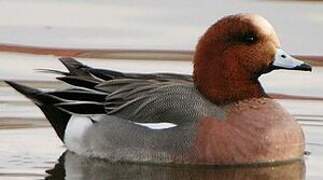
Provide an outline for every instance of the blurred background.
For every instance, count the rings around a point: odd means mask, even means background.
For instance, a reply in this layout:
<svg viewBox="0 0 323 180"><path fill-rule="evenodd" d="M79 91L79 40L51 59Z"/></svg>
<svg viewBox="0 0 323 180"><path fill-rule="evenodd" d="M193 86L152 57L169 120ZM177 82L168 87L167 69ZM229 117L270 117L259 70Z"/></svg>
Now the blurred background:
<svg viewBox="0 0 323 180"><path fill-rule="evenodd" d="M323 2L319 1L247 0L240 1L228 0L202 0L198 1L180 0L165 0L159 1L143 0L139 1L127 0L122 1L118 0L0 0L0 155L0 179L42 179L48 176L46 170L61 166L57 159L65 149L40 111L28 100L7 86L2 80L12 80L43 89L53 89L67 87L62 83L56 81L54 75L40 73L34 70L40 68L65 69L57 60L57 56L77 56L79 61L91 66L131 72L147 73L152 72L173 72L191 74L192 66L190 59L199 38L209 26L225 15L248 12L260 14L270 21L275 28L280 38L282 46L289 53L295 55L308 55L323 56ZM299 179L315 180L322 179L323 145L323 71L322 60L316 62L312 72L275 71L260 78L266 92L296 97L277 100L302 124L306 139L306 150L311 152L311 156L306 156L306 174L301 167ZM73 179L81 179L82 172L88 171L83 167L72 172L78 173ZM63 179L66 174L59 174L57 178L52 179ZM70 171L75 166L69 165ZM253 174L247 173L246 177ZM289 173L290 170L282 172ZM77 162L75 167L79 167Z"/></svg>
<svg viewBox="0 0 323 180"><path fill-rule="evenodd" d="M0 43L9 43L53 47L110 48L145 49L170 49L193 50L196 42L201 34L212 24L222 16L243 12L257 13L268 19L276 29L281 39L283 47L294 54L322 55L323 48L321 44L323 28L323 3L319 1L287 1L249 0L239 1L229 0L215 1L205 0L195 1L179 0L175 1L171 0L155 1L145 0L137 1L129 0L125 1L111 0L0 0Z"/></svg>

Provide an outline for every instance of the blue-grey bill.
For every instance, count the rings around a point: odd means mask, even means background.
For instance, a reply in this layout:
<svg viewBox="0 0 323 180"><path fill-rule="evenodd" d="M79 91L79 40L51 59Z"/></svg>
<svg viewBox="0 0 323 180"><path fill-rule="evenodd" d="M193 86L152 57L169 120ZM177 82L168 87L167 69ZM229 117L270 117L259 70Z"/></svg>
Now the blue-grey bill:
<svg viewBox="0 0 323 180"><path fill-rule="evenodd" d="M312 69L311 65L307 64L302 61L295 58L291 56L283 50L279 48L278 48L275 55L274 60L272 64L272 69L281 69L294 70L311 71Z"/></svg>

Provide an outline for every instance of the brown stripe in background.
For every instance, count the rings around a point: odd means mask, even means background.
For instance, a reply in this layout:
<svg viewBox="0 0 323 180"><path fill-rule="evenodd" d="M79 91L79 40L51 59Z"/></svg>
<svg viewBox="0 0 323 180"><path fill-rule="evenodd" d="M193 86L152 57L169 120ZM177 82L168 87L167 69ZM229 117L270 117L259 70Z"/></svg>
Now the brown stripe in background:
<svg viewBox="0 0 323 180"><path fill-rule="evenodd" d="M193 51L177 50L179 51L171 50L143 50L145 49L138 50L116 49L89 49L67 48L44 47L30 46L10 44L0 44L0 52L4 52L25 53L39 55L69 56L75 57L86 58L112 59L131 59L164 60L192 60ZM294 55L294 57L301 59L310 64L314 66L323 66L323 56L298 55Z"/></svg>

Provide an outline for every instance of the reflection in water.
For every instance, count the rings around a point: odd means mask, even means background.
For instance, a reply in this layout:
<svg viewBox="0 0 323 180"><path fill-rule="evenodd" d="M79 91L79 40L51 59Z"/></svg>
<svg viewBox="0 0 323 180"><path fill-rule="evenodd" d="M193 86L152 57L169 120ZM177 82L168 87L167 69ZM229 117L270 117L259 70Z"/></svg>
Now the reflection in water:
<svg viewBox="0 0 323 180"><path fill-rule="evenodd" d="M205 166L165 166L122 163L111 163L103 160L91 159L66 151L59 159L59 161L53 169L47 170L49 176L44 179L49 180L88 180L93 179L97 180L102 178L106 179L129 179L133 180L156 179L201 179L206 180L210 179L229 180L303 180L305 176L305 166L303 160L281 165L256 167L238 167L240 168L228 167L224 168Z"/></svg>

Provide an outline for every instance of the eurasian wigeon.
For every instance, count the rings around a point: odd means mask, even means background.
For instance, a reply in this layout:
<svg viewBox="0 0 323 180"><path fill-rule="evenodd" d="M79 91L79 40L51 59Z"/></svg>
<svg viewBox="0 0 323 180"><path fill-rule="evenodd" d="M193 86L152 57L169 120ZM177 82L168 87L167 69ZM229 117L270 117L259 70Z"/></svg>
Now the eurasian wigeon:
<svg viewBox="0 0 323 180"><path fill-rule="evenodd" d="M209 28L199 41L195 52L193 77L189 75L173 74L143 74L125 73L88 67L71 58L60 58L61 62L66 66L69 72L53 71L62 75L58 79L77 87L64 90L44 92L12 82L6 82L11 86L32 100L43 112L55 130L60 139L65 143L67 149L81 155L107 159L111 161L129 161L159 163L192 164L225 165L268 163L293 160L302 158L304 151L304 137L301 127L289 113L278 103L265 93L258 79L260 75L276 69L285 69L310 71L312 67L292 57L280 48L280 42L272 26L263 17L253 14L238 14L224 17ZM176 126L164 129L153 129L142 125L142 123L159 123L166 122L176 124Z"/></svg>

